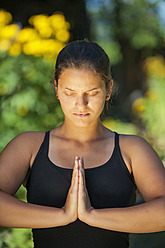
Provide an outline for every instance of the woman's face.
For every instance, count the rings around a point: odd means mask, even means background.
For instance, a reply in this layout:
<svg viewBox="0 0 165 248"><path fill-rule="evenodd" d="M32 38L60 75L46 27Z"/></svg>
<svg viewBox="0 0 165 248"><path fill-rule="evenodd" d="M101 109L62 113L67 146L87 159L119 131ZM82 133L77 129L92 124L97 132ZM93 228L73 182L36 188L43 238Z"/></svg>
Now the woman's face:
<svg viewBox="0 0 165 248"><path fill-rule="evenodd" d="M103 109L107 93L105 83L97 73L96 75L93 71L81 69L65 69L60 76L58 83L58 88L56 85L56 90L58 98L60 102L65 117L65 121L68 121L73 124L80 127L88 127L91 123L98 122L101 113Z"/></svg>

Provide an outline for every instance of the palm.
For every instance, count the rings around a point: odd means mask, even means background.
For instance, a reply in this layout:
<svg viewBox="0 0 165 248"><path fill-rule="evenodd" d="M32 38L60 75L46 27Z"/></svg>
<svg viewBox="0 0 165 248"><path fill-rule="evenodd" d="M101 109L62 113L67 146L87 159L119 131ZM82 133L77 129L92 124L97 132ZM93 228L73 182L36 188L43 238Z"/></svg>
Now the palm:
<svg viewBox="0 0 165 248"><path fill-rule="evenodd" d="M92 208L89 197L88 192L86 187L85 178L84 166L83 162L83 158L80 158L79 163L79 179L78 196L78 218L83 221L86 216L88 215Z"/></svg>
<svg viewBox="0 0 165 248"><path fill-rule="evenodd" d="M76 156L75 163L75 164L72 177L71 186L68 193L67 199L65 205L63 209L66 214L69 223L70 223L74 221L78 218L82 221L86 222L85 221L86 217L90 212L92 209L85 181L85 175L83 162L83 158L77 157Z"/></svg>

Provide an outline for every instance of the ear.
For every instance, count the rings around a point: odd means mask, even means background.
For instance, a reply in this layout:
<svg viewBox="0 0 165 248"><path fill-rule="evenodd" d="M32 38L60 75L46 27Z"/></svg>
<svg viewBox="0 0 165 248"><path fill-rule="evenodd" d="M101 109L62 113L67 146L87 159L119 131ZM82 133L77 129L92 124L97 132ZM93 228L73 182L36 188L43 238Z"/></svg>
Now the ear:
<svg viewBox="0 0 165 248"><path fill-rule="evenodd" d="M56 90L58 86L57 83L57 82L54 78L54 83Z"/></svg>
<svg viewBox="0 0 165 248"><path fill-rule="evenodd" d="M113 85L113 81L112 78L107 87L106 94L107 95L106 98L107 102L109 100L112 92Z"/></svg>
<svg viewBox="0 0 165 248"><path fill-rule="evenodd" d="M55 89L57 98L58 98L58 85L56 80L54 80Z"/></svg>

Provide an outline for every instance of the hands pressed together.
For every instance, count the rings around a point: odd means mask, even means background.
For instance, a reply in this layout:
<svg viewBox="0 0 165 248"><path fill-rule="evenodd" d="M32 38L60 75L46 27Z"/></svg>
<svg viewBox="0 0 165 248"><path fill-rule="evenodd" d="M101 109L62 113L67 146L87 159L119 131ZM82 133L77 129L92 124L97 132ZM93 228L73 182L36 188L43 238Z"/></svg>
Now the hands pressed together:
<svg viewBox="0 0 165 248"><path fill-rule="evenodd" d="M75 159L75 163L73 171L71 184L64 207L62 208L66 215L66 217L68 221L68 223L74 222L77 218L84 222L87 222L88 217L92 209L93 209L91 205L86 186L85 180L85 176L83 158L81 157L76 157Z"/></svg>

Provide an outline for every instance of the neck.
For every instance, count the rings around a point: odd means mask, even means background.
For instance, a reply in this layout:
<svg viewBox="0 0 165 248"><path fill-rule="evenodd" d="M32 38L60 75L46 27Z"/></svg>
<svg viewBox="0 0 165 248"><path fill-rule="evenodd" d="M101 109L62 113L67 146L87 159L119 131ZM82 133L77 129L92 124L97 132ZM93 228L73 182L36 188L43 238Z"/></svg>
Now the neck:
<svg viewBox="0 0 165 248"><path fill-rule="evenodd" d="M60 128L60 132L62 136L68 139L75 140L81 142L85 142L98 139L103 137L104 136L105 136L106 129L103 125L100 120L97 123L89 125L90 126L84 127L79 127L72 125L74 124L69 125L65 120L63 124Z"/></svg>

